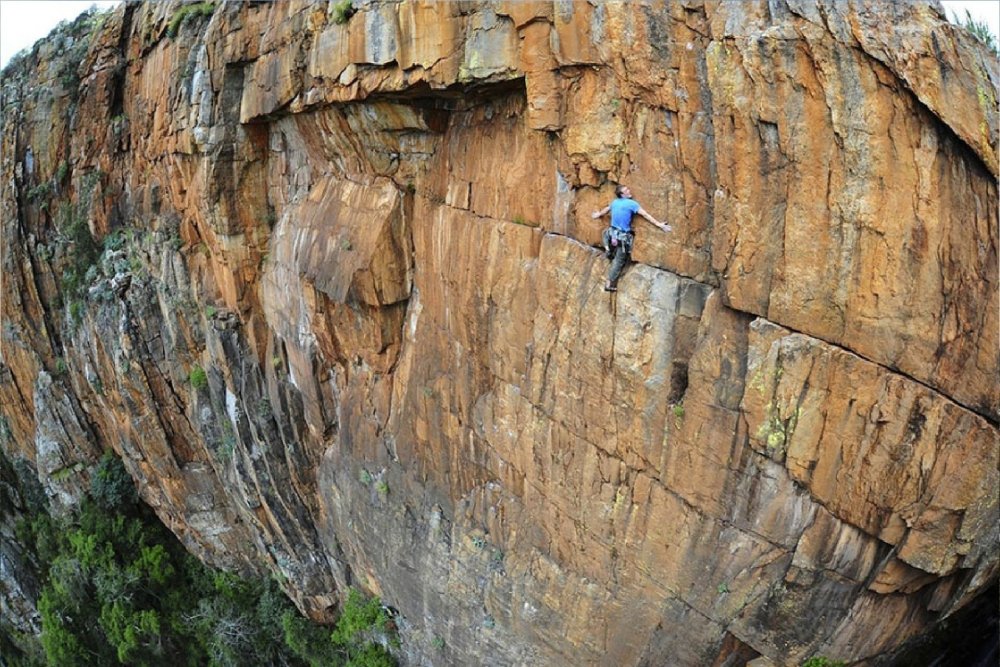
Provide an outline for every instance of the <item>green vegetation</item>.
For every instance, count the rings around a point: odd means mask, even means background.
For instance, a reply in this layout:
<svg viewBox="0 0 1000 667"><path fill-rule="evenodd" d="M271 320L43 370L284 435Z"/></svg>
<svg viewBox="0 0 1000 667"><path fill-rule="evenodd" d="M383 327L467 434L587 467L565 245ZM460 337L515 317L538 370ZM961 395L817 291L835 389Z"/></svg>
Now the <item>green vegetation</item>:
<svg viewBox="0 0 1000 667"><path fill-rule="evenodd" d="M684 406L679 403L674 405L672 409L674 416L679 419L684 417L685 411Z"/></svg>
<svg viewBox="0 0 1000 667"><path fill-rule="evenodd" d="M0 443L8 443L12 438L12 430L6 416L0 415Z"/></svg>
<svg viewBox="0 0 1000 667"><path fill-rule="evenodd" d="M86 58L93 36L99 33L112 10L99 11L96 7L92 7L72 22L61 21L52 33L62 38L63 50L56 66L56 76L62 86L70 95L75 104L81 79L80 72Z"/></svg>
<svg viewBox="0 0 1000 667"><path fill-rule="evenodd" d="M40 640L20 634L5 625L0 635L6 665L248 665L253 664L364 667L391 667L396 661L378 641L392 642L391 621L378 600L351 589L334 629L319 626L302 617L273 580L245 579L231 573L210 570L195 559L137 498L132 481L119 460L109 452L98 465L92 479L91 493L75 515L56 519L42 509L16 525L17 540L33 552L41 569L42 590L38 605L42 626Z"/></svg>
<svg viewBox="0 0 1000 667"><path fill-rule="evenodd" d="M389 492L389 488L388 484L384 481L380 480L376 485L376 490L380 496L386 496Z"/></svg>
<svg viewBox="0 0 1000 667"><path fill-rule="evenodd" d="M362 469L359 474L359 479L360 483L367 486L372 482L373 478L369 471Z"/></svg>
<svg viewBox="0 0 1000 667"><path fill-rule="evenodd" d="M803 662L801 667L845 667L846 663L844 661L834 660L821 656L814 656Z"/></svg>
<svg viewBox="0 0 1000 667"><path fill-rule="evenodd" d="M100 257L100 247L92 235L85 212L89 209L92 193L102 175L99 171L89 173L83 180L81 195L76 205L69 202L64 203L60 209L59 229L61 237L61 244L66 247L67 262L62 271L61 285L65 293L64 300L69 301L82 296L90 272Z"/></svg>
<svg viewBox="0 0 1000 667"><path fill-rule="evenodd" d="M65 204L61 210L62 223L59 228L67 245L67 254L68 262L63 271L61 282L64 290L70 298L82 295L85 285L85 279L90 269L98 259L100 254L99 247L92 234L87 219L78 212L83 207L75 207L70 204Z"/></svg>
<svg viewBox="0 0 1000 667"><path fill-rule="evenodd" d="M103 509L112 510L121 507L130 507L137 502L138 498L132 479L127 472L121 462L112 452L108 451L102 457L92 475L90 493L92 499Z"/></svg>
<svg viewBox="0 0 1000 667"><path fill-rule="evenodd" d="M332 19L335 24L342 25L344 24L355 14L356 10L353 6L352 0L340 0L336 2L332 8Z"/></svg>
<svg viewBox="0 0 1000 667"><path fill-rule="evenodd" d="M83 302L79 299L74 298L69 304L69 314L71 322L75 325L80 323L82 321L83 313Z"/></svg>
<svg viewBox="0 0 1000 667"><path fill-rule="evenodd" d="M26 197L29 202L37 202L46 199L51 193L51 186L50 182L46 181L28 190Z"/></svg>
<svg viewBox="0 0 1000 667"><path fill-rule="evenodd" d="M176 10L169 23L167 29L167 35L171 38L175 37L181 27L189 21L197 17L209 16L214 12L215 6L215 2L201 2L197 3L183 5Z"/></svg>
<svg viewBox="0 0 1000 667"><path fill-rule="evenodd" d="M982 42L995 54L1000 55L997 38L990 30L987 22L978 21L972 17L970 11L966 9L964 19L953 13L953 22L969 31L974 36Z"/></svg>
<svg viewBox="0 0 1000 667"><path fill-rule="evenodd" d="M208 386L207 372L199 365L195 365L191 370L189 374L189 381L193 388L197 390L202 390Z"/></svg>

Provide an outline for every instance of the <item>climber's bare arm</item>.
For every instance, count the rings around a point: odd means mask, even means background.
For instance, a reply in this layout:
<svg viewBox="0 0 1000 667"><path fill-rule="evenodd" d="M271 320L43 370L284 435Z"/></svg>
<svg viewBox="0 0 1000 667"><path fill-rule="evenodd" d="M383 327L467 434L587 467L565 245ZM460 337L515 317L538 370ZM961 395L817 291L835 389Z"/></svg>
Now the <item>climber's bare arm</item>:
<svg viewBox="0 0 1000 667"><path fill-rule="evenodd" d="M641 207L638 211L638 214L643 217L647 220L654 225L658 227L665 232L671 232L672 228L670 225L662 223L656 219L643 209Z"/></svg>
<svg viewBox="0 0 1000 667"><path fill-rule="evenodd" d="M599 211L594 211L592 215L594 219L600 218L610 212L610 205Z"/></svg>

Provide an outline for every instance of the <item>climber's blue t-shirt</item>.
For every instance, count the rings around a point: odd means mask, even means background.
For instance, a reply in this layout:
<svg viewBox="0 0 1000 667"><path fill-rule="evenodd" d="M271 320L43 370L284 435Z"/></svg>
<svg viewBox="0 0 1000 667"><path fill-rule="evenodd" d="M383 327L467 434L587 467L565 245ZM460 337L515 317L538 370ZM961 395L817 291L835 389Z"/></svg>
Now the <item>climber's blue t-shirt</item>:
<svg viewBox="0 0 1000 667"><path fill-rule="evenodd" d="M630 233L632 229L631 225L634 214L639 211L640 207L638 203L631 198L618 197L613 200L610 205L611 219L611 226L620 230Z"/></svg>

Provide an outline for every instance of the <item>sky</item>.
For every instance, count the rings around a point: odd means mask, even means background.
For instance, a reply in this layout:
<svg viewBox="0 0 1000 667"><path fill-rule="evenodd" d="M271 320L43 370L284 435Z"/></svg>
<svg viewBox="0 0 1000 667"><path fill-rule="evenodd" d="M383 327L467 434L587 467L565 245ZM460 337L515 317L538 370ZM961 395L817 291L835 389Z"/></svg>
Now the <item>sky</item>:
<svg viewBox="0 0 1000 667"><path fill-rule="evenodd" d="M0 0L0 68L5 67L13 55L25 48L31 47L37 40L45 36L62 20L72 20L95 4L102 9L119 5L121 0L83 1L64 0L54 1L14 0Z"/></svg>
<svg viewBox="0 0 1000 667"><path fill-rule="evenodd" d="M70 1L0 0L0 67L4 67L13 55L22 49L32 46L34 42L48 34L60 20L71 20L93 5L103 8L116 6L121 0L104 0L97 2L90 0ZM1000 0L944 0L943 4L949 17L954 13L964 18L966 8L970 11L975 19L987 23L994 35L1000 35ZM892 0L873 0L885 3Z"/></svg>

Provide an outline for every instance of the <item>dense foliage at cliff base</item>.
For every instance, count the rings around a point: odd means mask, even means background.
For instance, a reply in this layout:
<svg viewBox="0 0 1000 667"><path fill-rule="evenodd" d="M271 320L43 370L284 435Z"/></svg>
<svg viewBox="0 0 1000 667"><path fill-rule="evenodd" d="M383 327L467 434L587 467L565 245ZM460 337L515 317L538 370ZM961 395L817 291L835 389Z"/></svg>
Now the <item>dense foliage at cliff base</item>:
<svg viewBox="0 0 1000 667"><path fill-rule="evenodd" d="M234 574L210 569L195 559L137 498L131 481L118 459L109 455L98 465L89 496L74 515L59 519L42 510L19 522L16 538L34 550L44 584L38 604L42 627L40 640L3 629L5 662L11 665L206 665L342 665L354 667L382 667L396 664L384 644L393 643L389 619L377 598L368 598L352 588L335 628L319 626L302 617L272 579L246 579Z"/></svg>

